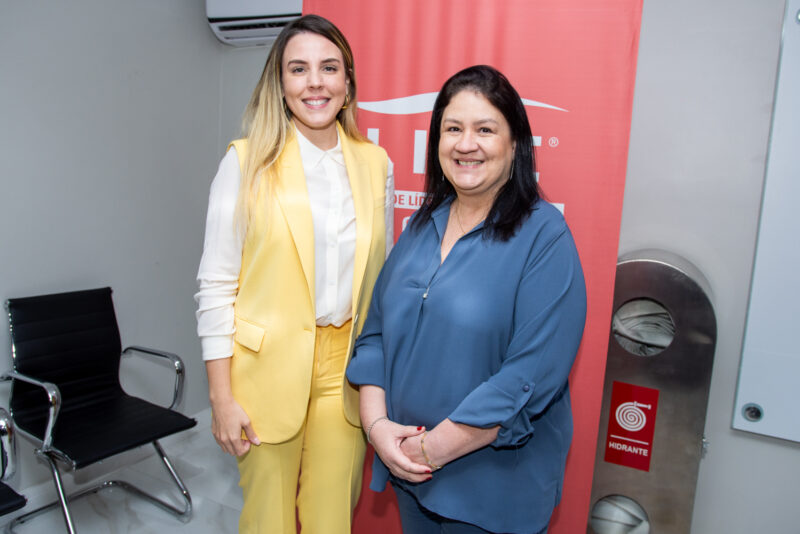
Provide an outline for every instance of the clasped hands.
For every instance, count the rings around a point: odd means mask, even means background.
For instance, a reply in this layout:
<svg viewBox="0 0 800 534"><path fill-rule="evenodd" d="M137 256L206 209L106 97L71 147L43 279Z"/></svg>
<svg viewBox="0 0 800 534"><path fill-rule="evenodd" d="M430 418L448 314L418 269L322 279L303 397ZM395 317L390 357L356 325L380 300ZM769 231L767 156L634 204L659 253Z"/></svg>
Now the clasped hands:
<svg viewBox="0 0 800 534"><path fill-rule="evenodd" d="M421 426L407 426L396 423L388 419L382 419L374 424L369 437L372 445L384 464L395 477L414 483L424 482L431 479L433 469L427 462L422 450L421 441L426 432L425 428ZM430 444L426 442L426 448Z"/></svg>

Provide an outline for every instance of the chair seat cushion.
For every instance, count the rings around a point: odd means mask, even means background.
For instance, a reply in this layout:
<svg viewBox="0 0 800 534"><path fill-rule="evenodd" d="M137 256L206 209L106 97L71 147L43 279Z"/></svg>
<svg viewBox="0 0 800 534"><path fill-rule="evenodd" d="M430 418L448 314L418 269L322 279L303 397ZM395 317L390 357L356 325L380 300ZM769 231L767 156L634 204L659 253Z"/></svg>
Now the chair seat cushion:
<svg viewBox="0 0 800 534"><path fill-rule="evenodd" d="M196 421L177 412L126 394L121 393L97 402L64 408L59 414L53 436L53 447L69 458L77 469L112 456L195 426ZM46 421L39 418L27 420L15 417L16 426L40 439L43 438Z"/></svg>
<svg viewBox="0 0 800 534"><path fill-rule="evenodd" d="M26 505L26 499L4 483L0 482L0 515L4 515L19 509Z"/></svg>

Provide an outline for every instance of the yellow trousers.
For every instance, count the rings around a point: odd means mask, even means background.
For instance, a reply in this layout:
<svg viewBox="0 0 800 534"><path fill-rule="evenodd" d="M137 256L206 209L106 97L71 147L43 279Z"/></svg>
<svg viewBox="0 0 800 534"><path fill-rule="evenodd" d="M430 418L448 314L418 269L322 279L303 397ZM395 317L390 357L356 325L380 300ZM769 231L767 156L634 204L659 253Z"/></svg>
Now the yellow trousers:
<svg viewBox="0 0 800 534"><path fill-rule="evenodd" d="M240 534L296 534L296 508L303 534L350 534L353 511L360 495L363 465L366 446L362 430L348 423L343 412L342 383L351 323L339 327L317 327L312 384L307 416L302 428L294 437L284 443L255 445L238 461L244 504L239 525Z"/></svg>

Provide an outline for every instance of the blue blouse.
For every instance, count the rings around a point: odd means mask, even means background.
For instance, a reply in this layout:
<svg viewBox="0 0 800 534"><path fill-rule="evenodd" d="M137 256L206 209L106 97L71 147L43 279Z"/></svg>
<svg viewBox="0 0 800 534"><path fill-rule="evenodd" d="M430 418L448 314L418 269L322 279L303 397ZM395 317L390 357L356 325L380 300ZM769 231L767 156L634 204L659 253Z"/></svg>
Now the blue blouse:
<svg viewBox="0 0 800 534"><path fill-rule="evenodd" d="M451 202L444 202L420 230L408 225L390 254L376 283L369 313L346 374L352 384L370 384L384 388L389 419L402 424L423 425L431 429L446 418L458 423L484 428L501 425L497 439L490 445L448 463L427 482L414 484L391 477L414 495L422 506L444 517L471 523L493 532L528 533L544 529L561 494L565 462L572 435L568 377L582 337L586 311L586 295L581 265L572 237L560 211L541 200L513 238L505 242L482 237L482 223L459 239L442 263L440 249ZM391 475L375 454L371 490L382 491Z"/></svg>

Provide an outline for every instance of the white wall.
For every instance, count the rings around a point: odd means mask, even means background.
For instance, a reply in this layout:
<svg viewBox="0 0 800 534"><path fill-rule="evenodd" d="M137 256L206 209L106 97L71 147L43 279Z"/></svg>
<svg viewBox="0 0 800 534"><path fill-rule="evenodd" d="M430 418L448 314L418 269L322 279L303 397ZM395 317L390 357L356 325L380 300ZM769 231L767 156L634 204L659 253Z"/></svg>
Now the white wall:
<svg viewBox="0 0 800 534"><path fill-rule="evenodd" d="M227 141L238 132L239 117L266 57L267 49L236 50L216 42L205 20L204 3L198 0L71 0L67 2L0 0L0 241L0 299L111 285L124 345L143 344L181 354L188 368L182 412L192 415L208 406L205 373L195 332L194 308L195 276L201 254L208 188ZM171 397L172 375L167 367L126 359L123 383L131 390L165 402ZM47 471L33 461L27 442L21 444L20 488L47 478ZM0 325L0 371L11 367L6 324ZM6 405L7 384L0 386L0 404Z"/></svg>
<svg viewBox="0 0 800 534"><path fill-rule="evenodd" d="M717 317L718 336L706 426L710 449L700 468L692 530L696 534L749 534L754 532L784 534L800 532L797 512L800 475L800 444L732 430L731 423L761 198L784 6L784 0L644 0L644 6L620 244L620 254L644 248L660 248L676 252L694 263L710 280Z"/></svg>

